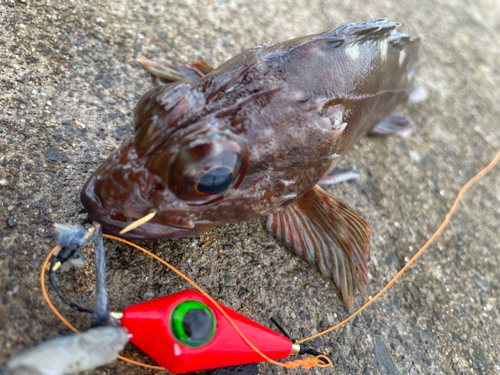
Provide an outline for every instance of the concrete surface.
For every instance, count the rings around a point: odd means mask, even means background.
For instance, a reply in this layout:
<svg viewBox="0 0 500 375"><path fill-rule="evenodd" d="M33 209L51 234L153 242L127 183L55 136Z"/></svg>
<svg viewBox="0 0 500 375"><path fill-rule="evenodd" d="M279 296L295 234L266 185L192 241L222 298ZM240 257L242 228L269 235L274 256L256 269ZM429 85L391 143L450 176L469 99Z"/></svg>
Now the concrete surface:
<svg viewBox="0 0 500 375"><path fill-rule="evenodd" d="M460 187L486 164L500 147L499 128L500 4L494 0L404 1L285 1L253 2L248 0L192 1L44 1L4 0L0 6L0 146L0 367L13 354L37 343L69 332L49 310L41 295L38 277L43 257L54 244L51 234L54 222L82 223L85 217L79 205L79 189L98 164L130 134L131 113L138 98L151 84L148 75L134 62L138 57L183 62L204 58L216 66L241 51L271 38L284 40L329 29L341 23L383 16L403 23L402 30L410 34L423 33L426 37L421 53L426 60L418 79L430 91L427 102L402 108L399 112L411 117L415 131L409 139L363 139L348 156L342 167L361 172L361 180L332 187L330 193L359 211L374 231L371 249L369 294L373 296L439 226ZM500 373L500 249L499 240L500 166L467 194L455 218L436 244L385 296L354 322L312 343L335 357L335 369L319 372L345 374L491 374ZM195 238L147 242L147 247L194 278L220 302L269 327L271 316L278 316L294 337L302 338L348 316L335 287L302 261L292 256L265 231L261 220L231 226L227 225ZM187 286L155 262L122 245L107 242L111 309L116 309L180 290ZM65 292L79 303L92 303L92 273L89 269L60 276ZM156 371L138 369L120 361L93 372L97 374L148 374ZM89 326L89 317L71 311L56 300L64 315L81 329ZM307 373L303 370L285 371L268 364L261 364L260 374ZM125 355L147 361L135 348L129 347Z"/></svg>

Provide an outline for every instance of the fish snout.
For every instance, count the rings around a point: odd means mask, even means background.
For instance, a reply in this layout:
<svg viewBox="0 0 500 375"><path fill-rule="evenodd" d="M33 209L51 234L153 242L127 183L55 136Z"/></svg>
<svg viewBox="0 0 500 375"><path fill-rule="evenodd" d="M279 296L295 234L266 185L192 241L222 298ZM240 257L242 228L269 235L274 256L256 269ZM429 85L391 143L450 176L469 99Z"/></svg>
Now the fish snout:
<svg viewBox="0 0 500 375"><path fill-rule="evenodd" d="M133 222L145 216L155 209L143 196L139 198L136 194L139 188L137 186L129 191L128 199L120 200L119 189L105 190L110 187L104 181L106 178L96 176L97 171L85 184L81 192L81 201L88 214L90 222L98 222L103 228L104 233L117 236L128 239L136 240L162 238L175 238L195 235L201 230L193 225L188 225L189 220L183 220L182 215L178 212L174 210L157 214L151 221L145 223L131 231L120 235L120 231ZM209 226L201 229L205 231L213 226Z"/></svg>
<svg viewBox="0 0 500 375"><path fill-rule="evenodd" d="M106 231L110 226L108 222L105 226L105 223L111 220L111 216L118 213L103 204L103 203L99 196L96 194L95 187L95 182L96 178L93 174L87 181L84 186L81 192L80 198L83 205L89 217L89 222L97 222L104 226ZM115 230L111 230L111 232L119 232L120 228Z"/></svg>
<svg viewBox="0 0 500 375"><path fill-rule="evenodd" d="M100 176L97 171L86 182L81 192L81 201L89 216L89 220L99 222L103 227L105 232L111 234L117 234L130 222L130 218L139 217L149 210L151 205L144 199L138 199L134 195L135 188L125 180L119 182L111 176ZM134 202L133 205L129 204L130 199Z"/></svg>

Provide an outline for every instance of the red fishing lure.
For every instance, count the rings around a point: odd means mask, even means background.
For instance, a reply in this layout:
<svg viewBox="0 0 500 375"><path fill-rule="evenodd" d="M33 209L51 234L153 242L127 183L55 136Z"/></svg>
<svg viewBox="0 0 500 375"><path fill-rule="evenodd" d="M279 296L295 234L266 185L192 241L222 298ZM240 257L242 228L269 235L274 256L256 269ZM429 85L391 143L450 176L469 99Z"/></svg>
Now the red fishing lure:
<svg viewBox="0 0 500 375"><path fill-rule="evenodd" d="M204 296L192 290L188 290L125 308L121 323L133 336L130 341L170 372L176 374L263 361L263 357L249 347L223 314ZM284 336L261 325L226 307L221 306L245 336L263 353L274 360L289 357L292 353L292 342Z"/></svg>
<svg viewBox="0 0 500 375"><path fill-rule="evenodd" d="M308 368L315 366L331 366L331 361L324 355L302 344L294 343L275 319L271 319L284 334L279 334L214 301L191 280L160 258L137 245L124 241L158 260L201 291L202 295L191 289L150 301L127 307L119 318L123 327L131 334L130 341L170 372L175 374L259 362L265 360L289 368L300 366ZM45 290L45 270L53 254L59 250L49 269L49 278L54 289L65 303L78 311L92 313L92 328L114 324L107 309L107 294L105 286L105 262L101 228L99 224L94 223L89 230L78 226L60 225L55 232L58 245L48 255L42 268L41 284L45 299L56 313L74 332L79 332L59 314L50 301ZM63 263L79 254L78 246L91 241L95 244L96 289L96 308L92 310L78 306L63 295L54 277L54 273ZM310 354L317 357L281 364L274 361L296 354ZM135 364L162 370L162 367L147 365L118 356L118 358ZM89 353L90 358L96 357L96 353ZM96 366L88 366L84 369L90 369ZM322 361L325 365L318 363L318 359ZM121 240L112 236L104 236ZM122 343L118 351L124 347ZM35 368L40 367L35 363Z"/></svg>

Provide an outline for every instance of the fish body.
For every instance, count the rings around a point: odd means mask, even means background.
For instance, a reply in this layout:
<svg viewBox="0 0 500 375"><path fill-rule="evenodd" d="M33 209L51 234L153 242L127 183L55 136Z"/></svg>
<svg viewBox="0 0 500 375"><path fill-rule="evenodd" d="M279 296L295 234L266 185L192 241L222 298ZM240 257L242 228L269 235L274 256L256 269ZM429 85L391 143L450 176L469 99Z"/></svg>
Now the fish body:
<svg viewBox="0 0 500 375"><path fill-rule="evenodd" d="M91 219L100 222L107 233L115 234L132 222L154 211L157 216L124 236L132 239L169 238L196 235L224 223L238 223L265 216L267 228L292 251L318 267L325 276L331 277L340 288L346 304L351 309L356 284L363 295L368 278L366 264L371 230L355 211L331 197L317 186L318 182L333 169L356 142L366 133L390 134L399 126L389 116L398 104L408 101L415 89L414 75L418 65L417 52L421 37L410 38L396 30L400 24L377 18L360 24L346 24L324 33L295 39L282 43L258 46L242 53L213 70L208 64L200 62L181 67L172 65L142 62L159 83L168 82L152 89L139 100L134 115L135 136L101 165L84 185L81 197Z"/></svg>

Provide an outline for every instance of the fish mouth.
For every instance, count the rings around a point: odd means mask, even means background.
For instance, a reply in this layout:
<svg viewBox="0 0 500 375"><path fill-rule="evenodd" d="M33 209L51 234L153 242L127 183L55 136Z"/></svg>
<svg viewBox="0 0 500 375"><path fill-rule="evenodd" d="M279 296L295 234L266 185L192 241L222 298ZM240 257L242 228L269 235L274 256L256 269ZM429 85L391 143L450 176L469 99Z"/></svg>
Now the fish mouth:
<svg viewBox="0 0 500 375"><path fill-rule="evenodd" d="M95 192L95 176L91 176L84 186L81 192L81 201L88 214L89 222L98 222L103 228L104 233L126 239L137 240L144 240L162 238L174 238L192 236L198 233L195 229L179 228L167 224L150 221L131 231L120 235L120 231L140 217L134 218L130 218L124 215L114 207L106 207L102 202Z"/></svg>

